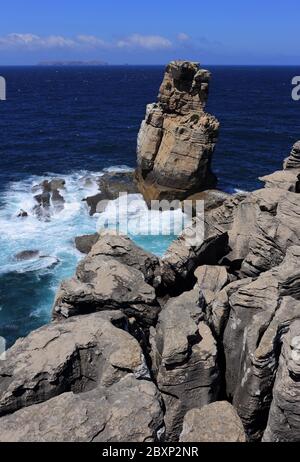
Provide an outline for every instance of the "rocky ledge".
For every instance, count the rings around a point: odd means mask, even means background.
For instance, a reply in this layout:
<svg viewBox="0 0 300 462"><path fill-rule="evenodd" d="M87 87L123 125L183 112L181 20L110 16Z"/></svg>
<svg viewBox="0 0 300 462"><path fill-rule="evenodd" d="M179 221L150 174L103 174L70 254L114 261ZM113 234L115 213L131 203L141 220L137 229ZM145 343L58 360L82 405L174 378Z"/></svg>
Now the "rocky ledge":
<svg viewBox="0 0 300 462"><path fill-rule="evenodd" d="M175 240L164 257L160 259L136 246L128 237L109 232L87 239L86 257L81 261L73 278L62 283L53 308L53 322L18 341L8 352L0 368L0 440L5 441L160 441L300 441L299 407L300 393L300 233L299 229L300 195L282 182L268 183L266 187L245 195L235 195L205 214L205 237L199 245L189 246L184 233ZM297 165L292 169L280 171L282 178L297 174ZM291 157L295 166L295 147Z"/></svg>
<svg viewBox="0 0 300 462"><path fill-rule="evenodd" d="M0 441L99 441L112 442L141 441L190 442L233 441L300 442L300 196L299 192L300 152L298 141L284 164L283 170L261 179L266 187L247 194L225 195L209 202L204 216L195 216L192 228L185 230L172 244L162 259L140 248L128 238L111 231L77 239L77 246L86 254L78 266L74 276L61 284L53 308L53 322L17 341L0 364ZM207 95L207 76L193 64L174 63L169 66L155 117L178 120L202 109ZM202 241L190 242L190 236L196 224L201 225L204 233ZM147 197L161 190L157 181ZM142 164L138 168L139 173L147 164L150 171L156 163ZM148 138L154 137L151 124L141 130L150 130ZM150 180L146 174L144 185Z"/></svg>

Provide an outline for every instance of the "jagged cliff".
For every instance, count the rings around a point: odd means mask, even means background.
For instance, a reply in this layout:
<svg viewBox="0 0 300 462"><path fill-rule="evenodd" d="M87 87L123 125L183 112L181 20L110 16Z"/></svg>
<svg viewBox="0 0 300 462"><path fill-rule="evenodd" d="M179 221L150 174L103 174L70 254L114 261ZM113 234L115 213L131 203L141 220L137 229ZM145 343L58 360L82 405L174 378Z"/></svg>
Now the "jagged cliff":
<svg viewBox="0 0 300 462"><path fill-rule="evenodd" d="M148 441L187 442L300 441L300 202L299 185L300 163L300 141L294 146L281 171L263 178L265 188L246 194L238 194L224 198L223 204L212 204L204 216L204 240L189 245L189 230L185 230L172 244L163 258L159 258L136 246L128 237L109 232L99 235L81 237L77 242L86 254L72 279L62 283L55 300L52 323L19 340L7 353L6 361L0 362L0 441L78 441L133 442ZM203 104L202 100L179 102L176 97L172 105L189 109ZM194 224L203 217L194 217Z"/></svg>
<svg viewBox="0 0 300 462"><path fill-rule="evenodd" d="M145 119L142 123L138 137L136 177L140 191L148 203L152 200L161 199L185 199L193 194L216 186L216 178L211 171L211 163L213 151L218 138L219 123L216 118L205 112L205 106L208 95L210 73L200 68L198 64L181 61L172 62L167 66L158 97L158 102L148 105Z"/></svg>

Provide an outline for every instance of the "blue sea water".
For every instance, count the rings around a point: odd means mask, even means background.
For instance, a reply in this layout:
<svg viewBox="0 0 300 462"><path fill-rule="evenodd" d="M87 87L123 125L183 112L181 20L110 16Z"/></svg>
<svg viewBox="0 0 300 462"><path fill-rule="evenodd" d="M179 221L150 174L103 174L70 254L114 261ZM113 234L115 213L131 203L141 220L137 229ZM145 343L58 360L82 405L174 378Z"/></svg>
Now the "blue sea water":
<svg viewBox="0 0 300 462"><path fill-rule="evenodd" d="M18 338L49 321L56 289L62 279L71 276L81 255L75 250L73 241L76 235L95 232L97 219L89 216L82 198L93 193L93 187L88 188L78 180L87 175L96 177L105 169L126 169L135 167L136 137L147 103L155 101L164 70L161 66L144 67L118 66L108 67L0 67L0 74L7 80L7 101L0 103L0 333L10 345ZM287 156L293 143L300 138L300 102L294 102L291 97L291 78L299 73L299 67L209 67L213 76L207 110L218 117L221 123L220 137L214 158L213 167L219 178L219 187L229 192L253 190L261 186L257 177L281 168L283 158ZM51 176L63 177L66 181L66 205L63 211L52 217L51 222L42 222L31 216L23 221L15 217L19 209L29 209L34 205L30 187ZM38 261L33 268L28 262L15 262L14 254L28 249L41 251L45 255L58 258L60 263L49 270ZM138 237L137 243L158 254L162 254L170 242L170 237L149 238Z"/></svg>

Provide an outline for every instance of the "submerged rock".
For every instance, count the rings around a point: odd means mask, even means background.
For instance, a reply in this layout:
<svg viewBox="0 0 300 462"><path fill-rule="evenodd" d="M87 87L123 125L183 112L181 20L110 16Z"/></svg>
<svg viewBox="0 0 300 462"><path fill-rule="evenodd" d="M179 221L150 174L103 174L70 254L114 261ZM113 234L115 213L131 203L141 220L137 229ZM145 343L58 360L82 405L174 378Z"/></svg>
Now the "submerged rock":
<svg viewBox="0 0 300 462"><path fill-rule="evenodd" d="M41 253L37 250L26 250L21 252L20 252L15 255L15 259L19 261L30 260L34 259L39 258L40 254Z"/></svg>
<svg viewBox="0 0 300 462"><path fill-rule="evenodd" d="M205 406L201 409L194 409L188 412L185 417L183 426L183 430L180 437L180 442L187 443L241 443L246 442L246 437L242 423L233 406L224 401L225 402L218 402Z"/></svg>
<svg viewBox="0 0 300 462"><path fill-rule="evenodd" d="M110 173L106 173L97 180L98 186L100 191L96 194L88 197L83 200L87 203L89 209L90 215L94 215L96 213L100 213L104 211L110 200L114 200L118 199L121 194L133 194L138 193L138 189L136 183L133 172L114 172Z"/></svg>
<svg viewBox="0 0 300 462"><path fill-rule="evenodd" d="M153 200L165 199L170 200L176 199L183 200L197 192L212 188L216 185L216 178L211 171L211 163L213 151L218 138L219 123L216 118L204 112L205 104L207 99L210 76L209 72L200 68L198 64L184 61L174 61L167 66L159 94L157 104L148 105L145 119L142 124L138 137L136 177L139 189L148 204Z"/></svg>
<svg viewBox="0 0 300 462"><path fill-rule="evenodd" d="M28 217L28 212L27 212L22 209L19 209L21 210L17 213L17 217L22 218Z"/></svg>

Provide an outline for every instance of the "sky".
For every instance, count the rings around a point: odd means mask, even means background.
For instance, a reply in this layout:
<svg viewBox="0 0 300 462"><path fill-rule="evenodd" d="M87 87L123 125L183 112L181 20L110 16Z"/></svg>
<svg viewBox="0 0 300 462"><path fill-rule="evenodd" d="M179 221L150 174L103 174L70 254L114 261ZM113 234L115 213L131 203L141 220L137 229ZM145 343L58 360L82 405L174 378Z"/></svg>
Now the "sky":
<svg viewBox="0 0 300 462"><path fill-rule="evenodd" d="M98 60L114 64L163 64L174 59L181 59L198 61L204 64L237 64L296 65L300 64L300 41L298 36L300 15L300 4L298 0L143 0L0 0L0 65L13 65L36 64L41 61L66 60Z"/></svg>

